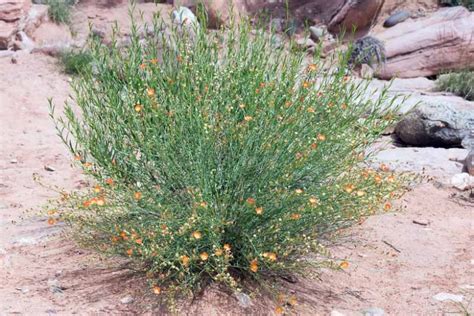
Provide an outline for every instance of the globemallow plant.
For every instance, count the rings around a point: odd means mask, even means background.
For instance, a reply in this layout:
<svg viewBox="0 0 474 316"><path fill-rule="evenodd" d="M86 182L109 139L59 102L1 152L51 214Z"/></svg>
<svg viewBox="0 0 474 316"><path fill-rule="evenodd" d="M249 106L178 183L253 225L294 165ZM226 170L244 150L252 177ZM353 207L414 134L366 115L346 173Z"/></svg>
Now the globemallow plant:
<svg viewBox="0 0 474 316"><path fill-rule="evenodd" d="M220 283L235 291L246 291L244 284L268 284L273 276L305 273L322 265L345 268L349 263L330 259L326 247L340 230L379 210L392 208L390 200L399 194L400 180L385 165L371 170L366 162L365 150L393 120L394 116L381 105L390 103L384 90L379 96L363 101L367 85L345 75L348 55L341 55L332 61L337 67L328 68L317 54L310 63L304 64L304 56L291 49L274 49L270 36L262 31L254 31L244 22L219 33L197 27L189 33L180 28L166 27L157 19L154 24L154 34L142 40L136 25L132 25L130 46L120 49L115 40L107 47L95 42L90 45L91 67L86 67L72 83L73 92L62 117L51 110L60 136L69 148L76 162L95 183L90 189L66 194L50 215L49 222L65 221L82 244L105 254L127 258L147 275L151 290L157 297L180 298L197 291L210 282Z"/></svg>

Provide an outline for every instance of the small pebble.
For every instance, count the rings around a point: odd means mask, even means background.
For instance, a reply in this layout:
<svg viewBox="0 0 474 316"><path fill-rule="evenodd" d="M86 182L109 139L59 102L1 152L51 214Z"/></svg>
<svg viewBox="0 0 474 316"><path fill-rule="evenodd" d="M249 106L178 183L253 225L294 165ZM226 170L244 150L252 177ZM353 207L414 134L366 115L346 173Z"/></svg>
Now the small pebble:
<svg viewBox="0 0 474 316"><path fill-rule="evenodd" d="M361 313L365 316L381 316L385 315L385 311L383 309L376 307L371 307L373 308L368 308L361 311Z"/></svg>
<svg viewBox="0 0 474 316"><path fill-rule="evenodd" d="M128 296L124 297L119 301L123 304L129 304L133 303L134 299L132 296Z"/></svg>
<svg viewBox="0 0 474 316"><path fill-rule="evenodd" d="M437 294L432 298L438 301L448 301L457 302L459 303L463 301L463 295L458 295L450 293L448 293L442 292Z"/></svg>
<svg viewBox="0 0 474 316"><path fill-rule="evenodd" d="M44 168L46 171L53 172L55 171L55 168L51 166L46 165L45 167L44 165Z"/></svg>

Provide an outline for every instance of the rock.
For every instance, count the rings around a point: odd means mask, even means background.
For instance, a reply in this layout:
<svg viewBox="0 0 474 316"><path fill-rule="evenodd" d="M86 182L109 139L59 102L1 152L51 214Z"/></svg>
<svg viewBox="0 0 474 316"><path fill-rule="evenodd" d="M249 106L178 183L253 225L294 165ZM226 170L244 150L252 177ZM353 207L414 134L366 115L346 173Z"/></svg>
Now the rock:
<svg viewBox="0 0 474 316"><path fill-rule="evenodd" d="M406 78L436 75L449 70L453 71L474 68L474 42L471 37L474 32L474 12L469 12L465 7L453 7L451 8L442 8L429 17L419 19L399 24L378 34L378 38L385 43L386 59L384 66L377 70L377 77L384 79L390 79L395 77Z"/></svg>
<svg viewBox="0 0 474 316"><path fill-rule="evenodd" d="M395 25L404 21L410 18L410 13L402 10L403 11L399 11L393 14L388 18L385 21L383 25L383 26L387 28L395 26Z"/></svg>
<svg viewBox="0 0 474 316"><path fill-rule="evenodd" d="M11 159L10 162L12 164L17 164L18 162L18 160L14 158L15 159Z"/></svg>
<svg viewBox="0 0 474 316"><path fill-rule="evenodd" d="M453 148L448 149L444 148L438 148L426 147L422 148L408 147L398 147L392 146L376 153L374 158L373 167L377 167L382 163L384 163L397 172L408 172L423 173L430 176L439 177L444 184L450 185L451 177L454 175L462 172L462 165L455 160L465 158L467 153L467 149Z"/></svg>
<svg viewBox="0 0 474 316"><path fill-rule="evenodd" d="M384 2L384 0L360 0L356 1L346 1L344 5L331 20L328 25L328 30L332 33L338 34L342 32L347 32L347 35L351 35L352 30L355 30L355 37L358 38L367 34L377 18Z"/></svg>
<svg viewBox="0 0 474 316"><path fill-rule="evenodd" d="M459 303L463 301L463 295L457 295L449 293L442 292L437 294L432 298L438 301L450 301Z"/></svg>
<svg viewBox="0 0 474 316"><path fill-rule="evenodd" d="M295 42L296 44L299 48L304 50L305 49L313 47L316 45L314 41L309 38L305 37L301 37L303 38L297 38Z"/></svg>
<svg viewBox="0 0 474 316"><path fill-rule="evenodd" d="M28 10L30 5L31 5L29 0L2 0L0 3L0 21L11 22L18 21Z"/></svg>
<svg viewBox="0 0 474 316"><path fill-rule="evenodd" d="M464 171L471 175L472 176L474 176L474 147L470 147L470 151L469 153L464 160Z"/></svg>
<svg viewBox="0 0 474 316"><path fill-rule="evenodd" d="M172 22L178 25L193 25L198 23L197 20L196 16L194 14L190 9L186 7L180 6L178 9L173 11L172 14Z"/></svg>
<svg viewBox="0 0 474 316"><path fill-rule="evenodd" d="M451 179L451 185L455 188L462 191L468 190L474 187L474 177L469 175L468 173L461 173L454 175Z"/></svg>
<svg viewBox="0 0 474 316"><path fill-rule="evenodd" d="M311 26L309 29L310 33L310 37L313 41L317 42L321 41L326 33L326 31L325 27L321 26Z"/></svg>
<svg viewBox="0 0 474 316"><path fill-rule="evenodd" d="M365 316L381 316L385 315L385 311L383 309L376 307L371 307L373 308L368 308L361 311L361 313Z"/></svg>
<svg viewBox="0 0 474 316"><path fill-rule="evenodd" d="M25 32L21 31L19 32L18 32L16 38L17 36L18 42L17 40L19 46L18 48L22 50L25 50L29 52L35 47L35 43L31 40Z"/></svg>
<svg viewBox="0 0 474 316"><path fill-rule="evenodd" d="M46 171L53 172L55 171L55 168L51 166L47 165L45 165L44 168Z"/></svg>
<svg viewBox="0 0 474 316"><path fill-rule="evenodd" d="M9 23L2 21L0 21L0 50L3 50L8 49L13 38L17 31L17 27L16 23Z"/></svg>
<svg viewBox="0 0 474 316"><path fill-rule="evenodd" d="M130 304L134 302L134 298L133 297L129 295L130 296L126 296L124 297L119 301L123 304Z"/></svg>
<svg viewBox="0 0 474 316"><path fill-rule="evenodd" d="M330 316L344 316L346 315L336 310L332 310L330 313Z"/></svg>
<svg viewBox="0 0 474 316"><path fill-rule="evenodd" d="M239 304L242 308L248 308L252 306L253 305L251 299L247 294L240 292L235 292L234 294Z"/></svg>
<svg viewBox="0 0 474 316"><path fill-rule="evenodd" d="M48 9L48 5L42 5L38 4L36 5L32 5L26 16L20 20L19 29L23 31L28 34L32 34L41 24L49 21Z"/></svg>
<svg viewBox="0 0 474 316"><path fill-rule="evenodd" d="M38 47L47 46L70 46L72 42L72 36L70 30L68 26L63 24L59 25L55 23L49 22L45 22L40 25L35 31L30 34L31 39L36 43Z"/></svg>
<svg viewBox="0 0 474 316"><path fill-rule="evenodd" d="M372 79L374 74L374 70L367 64L363 64L361 65L360 74L361 78L366 79Z"/></svg>
<svg viewBox="0 0 474 316"><path fill-rule="evenodd" d="M404 143L415 146L453 147L461 146L463 139L469 137L472 126L474 126L474 111L470 110L460 110L446 104L433 104L425 103L418 107L412 111L398 123L395 129L395 133Z"/></svg>

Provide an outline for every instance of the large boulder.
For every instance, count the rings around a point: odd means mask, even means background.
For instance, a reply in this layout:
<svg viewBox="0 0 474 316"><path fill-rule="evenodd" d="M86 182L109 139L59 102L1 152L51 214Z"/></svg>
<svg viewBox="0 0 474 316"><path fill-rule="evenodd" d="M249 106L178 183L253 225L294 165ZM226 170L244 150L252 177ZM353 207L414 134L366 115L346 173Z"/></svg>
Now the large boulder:
<svg viewBox="0 0 474 316"><path fill-rule="evenodd" d="M270 14L272 18L287 18L289 15L297 25L303 27L308 21L312 24L326 24L330 26L330 31L334 33L338 33L344 30L350 33L355 29L358 36L364 35L369 31L370 27L377 17L384 0L334 0L330 1L324 0L294 0L284 1L262 0L202 0L201 2L205 5L211 27L216 27L222 25L228 25L232 17L236 20L242 17L250 16L252 17L261 15L266 18ZM174 0L175 6L195 7L198 2L197 0Z"/></svg>
<svg viewBox="0 0 474 316"><path fill-rule="evenodd" d="M8 48L13 37L16 33L17 32L17 28L16 23L8 23L0 20L0 50L4 50Z"/></svg>
<svg viewBox="0 0 474 316"><path fill-rule="evenodd" d="M358 1L347 1L338 12L331 20L328 26L328 30L332 33L339 34L337 33L345 32L350 35L353 30L355 33L355 37L361 37L367 34L377 18L384 2L384 0L360 0Z"/></svg>
<svg viewBox="0 0 474 316"><path fill-rule="evenodd" d="M450 105L438 103L436 104L424 103L407 114L397 125L395 129L395 133L404 143L415 146L452 147L458 147L463 145L463 140L469 138L474 127L474 105L471 109L464 110L458 109Z"/></svg>
<svg viewBox="0 0 474 316"><path fill-rule="evenodd" d="M474 67L474 42L472 37L474 33L474 14L462 7L442 8L429 17L413 21L408 21L399 24L376 36L385 43L386 57L386 64L378 70L378 77L384 79L390 79L394 77L406 78L435 75L448 70L460 70Z"/></svg>
<svg viewBox="0 0 474 316"><path fill-rule="evenodd" d="M0 0L0 20L7 22L13 22L19 20L28 10L31 3L29 0Z"/></svg>

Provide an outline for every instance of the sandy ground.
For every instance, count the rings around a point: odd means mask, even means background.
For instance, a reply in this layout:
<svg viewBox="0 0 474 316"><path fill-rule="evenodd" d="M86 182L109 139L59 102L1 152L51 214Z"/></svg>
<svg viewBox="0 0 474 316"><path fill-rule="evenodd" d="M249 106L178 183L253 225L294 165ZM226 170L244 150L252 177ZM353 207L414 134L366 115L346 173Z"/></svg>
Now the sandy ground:
<svg viewBox="0 0 474 316"><path fill-rule="evenodd" d="M85 183L79 171L71 168L71 160L65 147L56 136L53 124L48 115L47 97L54 97L56 104L62 104L69 94L68 77L61 73L55 59L37 54L20 54L16 64L11 63L10 58L0 58L0 315L111 315L162 314L150 299L138 300L139 293L146 287L141 278L121 268L118 260L104 259L80 248L61 235L61 227L47 225L46 219L35 215L35 211L58 194L33 181L33 174L39 174L45 183L71 189L84 187ZM418 186L397 203L402 206L402 211L374 216L358 226L346 232L347 236L341 245L332 249L333 254L350 262L349 268L343 271L321 271L319 280L300 279L296 284L288 284L288 288L295 293L300 304L289 313L300 315L327 315L338 312L347 315L359 315L362 310L375 307L381 308L389 315L452 315L459 314L463 307L474 311L474 303L469 303L474 295L473 204L458 197L459 193L428 183ZM182 314L203 315L256 315L273 314L274 307L264 301L254 300L253 308L242 309L233 297L213 287L191 304L183 307ZM464 295L462 306L449 301L441 302L432 298L440 292ZM135 298L134 302L125 305L120 301L128 296ZM54 171L45 170L45 166L53 167Z"/></svg>

